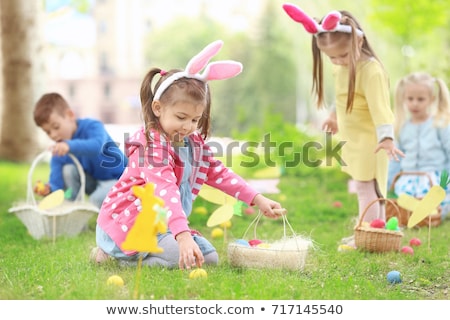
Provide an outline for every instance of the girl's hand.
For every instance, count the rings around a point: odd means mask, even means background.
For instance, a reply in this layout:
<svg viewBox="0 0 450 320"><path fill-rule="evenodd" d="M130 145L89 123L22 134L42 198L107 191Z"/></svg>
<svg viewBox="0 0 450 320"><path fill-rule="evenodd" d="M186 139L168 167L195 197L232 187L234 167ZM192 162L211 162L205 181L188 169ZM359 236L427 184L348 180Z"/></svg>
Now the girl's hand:
<svg viewBox="0 0 450 320"><path fill-rule="evenodd" d="M332 132L330 133L335 134L338 132L338 128L336 116L335 112L331 112L329 116L325 121L322 126L322 130L326 132Z"/></svg>
<svg viewBox="0 0 450 320"><path fill-rule="evenodd" d="M270 218L278 218L281 216L278 212L278 210L274 211L273 209L282 209L281 205L277 202L267 198L261 194L257 194L253 200L253 203L258 206L259 210L266 216Z"/></svg>
<svg viewBox="0 0 450 320"><path fill-rule="evenodd" d="M179 265L180 269L189 269L196 265L200 268L204 262L204 258L202 253L196 242L193 239L189 231L184 231L186 232L179 233L176 237L179 247Z"/></svg>
<svg viewBox="0 0 450 320"><path fill-rule="evenodd" d="M376 154L379 150L384 149L386 152L390 160L394 159L399 162L399 157L397 156L405 157L405 154L400 150L396 147L392 139L388 138L380 142L375 150Z"/></svg>
<svg viewBox="0 0 450 320"><path fill-rule="evenodd" d="M41 196L47 196L50 192L50 186L47 184L42 183L40 180L38 180L35 185L33 189L34 193Z"/></svg>

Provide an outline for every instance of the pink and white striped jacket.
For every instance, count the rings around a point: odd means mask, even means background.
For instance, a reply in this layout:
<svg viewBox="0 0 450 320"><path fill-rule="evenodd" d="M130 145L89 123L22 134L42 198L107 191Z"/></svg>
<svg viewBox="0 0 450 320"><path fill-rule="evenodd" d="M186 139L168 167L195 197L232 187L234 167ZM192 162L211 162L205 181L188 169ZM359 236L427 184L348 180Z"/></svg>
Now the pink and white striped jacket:
<svg viewBox="0 0 450 320"><path fill-rule="evenodd" d="M128 164L119 180L112 188L105 199L99 213L97 223L112 239L120 248L135 220L141 208L140 199L136 198L130 188L134 185L143 185L149 182L155 184L155 195L163 199L167 210L168 227L174 236L184 231L189 231L187 216L182 207L179 188L183 174L183 163L168 140L156 130L151 131L150 135L152 140L149 144L146 140L143 127L133 135L125 144L126 154L129 158ZM204 141L199 133L195 132L189 136L193 152L192 174L190 178L190 184L192 188L192 201L194 201L204 183L216 188L250 205L258 192L251 187L245 180L224 166L222 162L215 159L209 147ZM122 250L130 255L136 252Z"/></svg>

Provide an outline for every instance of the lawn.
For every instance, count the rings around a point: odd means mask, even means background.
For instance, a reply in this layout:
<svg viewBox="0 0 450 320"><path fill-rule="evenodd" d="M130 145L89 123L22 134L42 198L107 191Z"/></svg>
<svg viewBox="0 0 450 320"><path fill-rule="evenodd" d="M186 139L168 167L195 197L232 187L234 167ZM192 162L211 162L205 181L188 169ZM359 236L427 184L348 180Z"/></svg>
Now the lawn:
<svg viewBox="0 0 450 320"><path fill-rule="evenodd" d="M450 221L445 222L438 227L432 228L430 242L427 228L405 230L401 245L407 245L411 238L416 237L422 240L422 245L415 248L414 256L395 252L380 254L363 252L359 250L338 252L337 247L341 238L351 234L356 214L356 196L347 192L347 177L337 169L321 169L311 170L305 175L282 176L279 185L280 193L269 196L281 202L288 212L289 222L297 233L311 238L314 242L314 249L309 251L304 269L295 271L266 269L262 270L230 267L227 257L227 244L242 237L255 215L233 216L225 237L211 239L210 234L213 228L205 226L209 216L218 206L199 198L195 202L195 208L203 207L208 210L206 215L196 212L192 214L191 225L212 240L219 252L220 262L219 266L205 268L209 276L205 279L190 280L188 271L172 270L157 268L142 268L140 280L136 282L137 267L122 267L113 262L100 266L93 265L88 258L91 248L95 246L95 217L90 221L88 230L73 238L58 238L55 243L49 239L36 240L29 236L26 229L16 216L7 211L16 201L25 199L29 164L0 162L1 179L0 184L0 240L2 247L0 254L0 300L132 300L137 289L138 299L153 300L345 300L448 300L450 279L449 245ZM279 239L284 231L282 221L263 218L258 225L258 236L262 239ZM402 276L402 283L391 285L385 278L390 270L398 270ZM107 284L107 278L116 274L123 278L125 285L119 288ZM46 176L47 170L45 164L36 168L34 179Z"/></svg>

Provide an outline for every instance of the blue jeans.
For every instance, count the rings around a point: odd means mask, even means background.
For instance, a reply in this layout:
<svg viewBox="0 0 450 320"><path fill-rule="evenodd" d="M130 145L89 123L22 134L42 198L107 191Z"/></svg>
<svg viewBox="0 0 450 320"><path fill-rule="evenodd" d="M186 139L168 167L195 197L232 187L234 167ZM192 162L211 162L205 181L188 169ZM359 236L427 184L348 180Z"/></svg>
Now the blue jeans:
<svg viewBox="0 0 450 320"><path fill-rule="evenodd" d="M109 191L117 181L116 179L106 180L98 180L94 179L90 174L85 173L85 194L89 195L89 201L99 208L100 208L106 196ZM80 176L78 170L75 165L71 164L67 164L63 166L63 177L66 191L69 187L72 191L72 194L70 200L74 201L77 197L81 186Z"/></svg>

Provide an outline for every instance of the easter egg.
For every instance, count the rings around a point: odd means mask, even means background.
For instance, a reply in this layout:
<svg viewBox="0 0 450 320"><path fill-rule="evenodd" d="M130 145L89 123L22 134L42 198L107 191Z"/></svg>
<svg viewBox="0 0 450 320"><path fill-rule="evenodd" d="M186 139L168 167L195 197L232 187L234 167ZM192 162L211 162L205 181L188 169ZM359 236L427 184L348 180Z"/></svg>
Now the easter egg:
<svg viewBox="0 0 450 320"><path fill-rule="evenodd" d="M399 271L394 270L389 272L388 271L387 277L387 281L392 284L402 283L401 275Z"/></svg>
<svg viewBox="0 0 450 320"><path fill-rule="evenodd" d="M333 203L333 207L337 208L341 208L342 207L342 203L339 201L334 201Z"/></svg>
<svg viewBox="0 0 450 320"><path fill-rule="evenodd" d="M221 229L223 228L215 227L217 228L213 228L211 232L211 237L215 239L223 237L224 233L225 232Z"/></svg>
<svg viewBox="0 0 450 320"><path fill-rule="evenodd" d="M205 270L201 268L199 268L192 270L189 274L189 279L207 278L207 274L206 270Z"/></svg>
<svg viewBox="0 0 450 320"><path fill-rule="evenodd" d="M271 247L271 245L267 243L259 243L259 244L255 246L258 248L267 249Z"/></svg>
<svg viewBox="0 0 450 320"><path fill-rule="evenodd" d="M116 275L111 275L107 280L107 285L123 286L124 285L124 281L120 276Z"/></svg>
<svg viewBox="0 0 450 320"><path fill-rule="evenodd" d="M412 238L409 242L410 246L420 246L421 244L421 240L417 238Z"/></svg>
<svg viewBox="0 0 450 320"><path fill-rule="evenodd" d="M38 181L36 187L37 191L40 193L45 191L45 185L40 181Z"/></svg>
<svg viewBox="0 0 450 320"><path fill-rule="evenodd" d="M244 209L244 213L248 215L251 215L255 213L255 209L252 207L248 207Z"/></svg>
<svg viewBox="0 0 450 320"><path fill-rule="evenodd" d="M414 251L412 247L408 246L404 246L401 248L401 252L405 254L408 254L413 255L414 253Z"/></svg>
<svg viewBox="0 0 450 320"><path fill-rule="evenodd" d="M385 221L381 219L375 219L370 223L370 227L375 228L385 228Z"/></svg>
<svg viewBox="0 0 450 320"><path fill-rule="evenodd" d="M246 246L250 246L249 242L243 239L237 239L235 242L238 244Z"/></svg>
<svg viewBox="0 0 450 320"><path fill-rule="evenodd" d="M399 230L398 227L398 218L396 217L391 217L386 224L385 228L388 230L390 230L394 231Z"/></svg>
<svg viewBox="0 0 450 320"><path fill-rule="evenodd" d="M253 247L258 245L259 244L263 243L262 242L261 240L257 239L251 239L253 240L249 240L248 243L249 245Z"/></svg>
<svg viewBox="0 0 450 320"><path fill-rule="evenodd" d="M229 220L226 221L220 224L220 227L225 228L230 228L232 225L231 221Z"/></svg>
<svg viewBox="0 0 450 320"><path fill-rule="evenodd" d="M342 244L338 246L338 250L339 252L346 251L350 251L355 250L357 249L353 246L348 245L344 244Z"/></svg>
<svg viewBox="0 0 450 320"><path fill-rule="evenodd" d="M208 212L206 208L202 206L200 206L195 208L194 208L193 212L197 214L204 215L206 215Z"/></svg>

